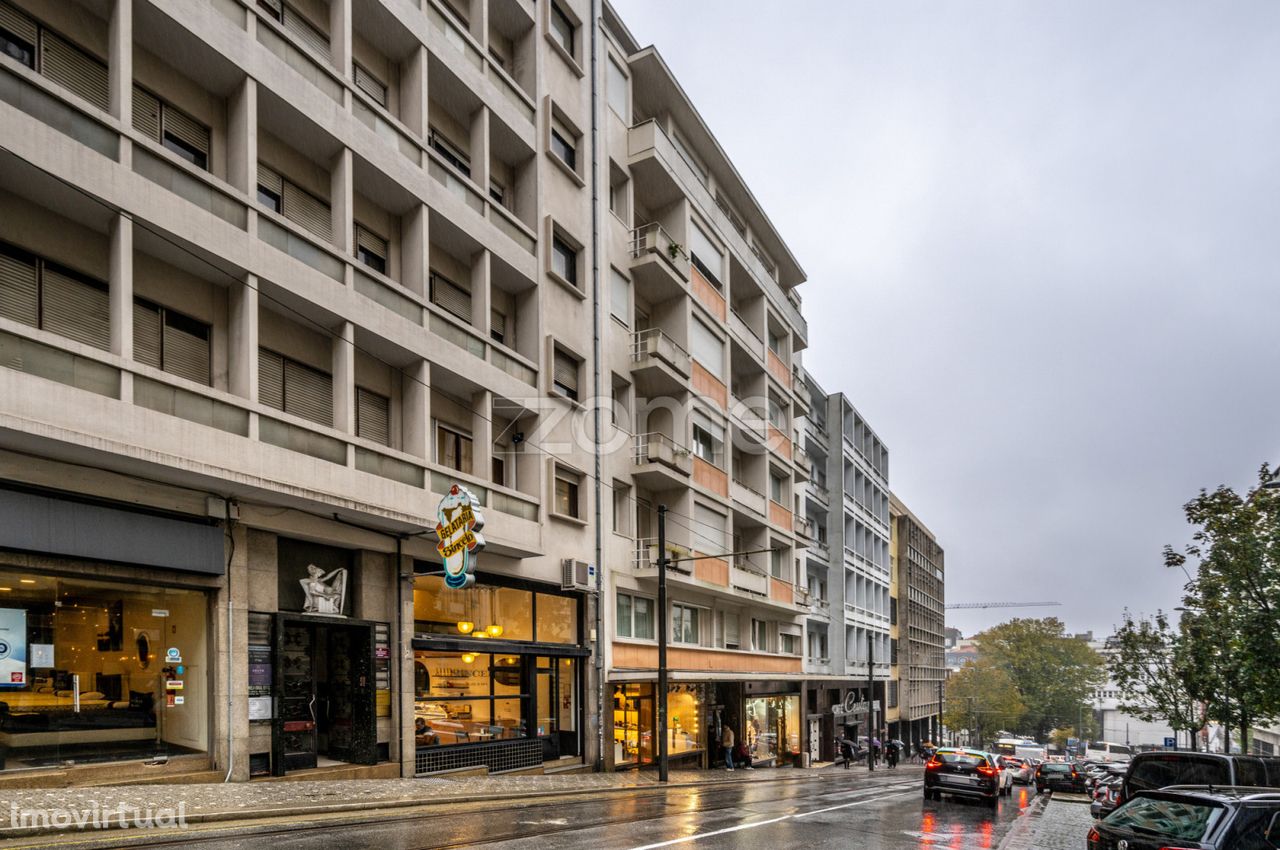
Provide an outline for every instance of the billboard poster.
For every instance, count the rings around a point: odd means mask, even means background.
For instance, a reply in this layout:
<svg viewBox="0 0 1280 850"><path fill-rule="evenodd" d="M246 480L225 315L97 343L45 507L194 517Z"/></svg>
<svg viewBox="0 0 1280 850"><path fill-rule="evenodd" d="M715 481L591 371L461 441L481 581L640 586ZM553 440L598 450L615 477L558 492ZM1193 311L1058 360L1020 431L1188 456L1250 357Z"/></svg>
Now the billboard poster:
<svg viewBox="0 0 1280 850"><path fill-rule="evenodd" d="M0 688L23 688L27 686L27 644L26 609L0 608Z"/></svg>

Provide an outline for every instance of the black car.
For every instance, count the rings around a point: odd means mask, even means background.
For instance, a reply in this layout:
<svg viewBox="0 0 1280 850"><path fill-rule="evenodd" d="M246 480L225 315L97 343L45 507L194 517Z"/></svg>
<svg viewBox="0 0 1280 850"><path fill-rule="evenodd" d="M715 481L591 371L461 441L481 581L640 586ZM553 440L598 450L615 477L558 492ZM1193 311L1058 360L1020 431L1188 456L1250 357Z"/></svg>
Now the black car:
<svg viewBox="0 0 1280 850"><path fill-rule="evenodd" d="M1119 796L1120 802L1124 802L1138 792L1180 785L1243 786L1252 787L1280 787L1280 758L1229 754L1182 751L1159 751L1136 754L1130 762Z"/></svg>
<svg viewBox="0 0 1280 850"><path fill-rule="evenodd" d="M1045 762L1037 767L1035 777L1036 791L1042 793L1046 790L1057 790L1069 792L1086 793L1085 777L1079 772L1075 764L1059 762Z"/></svg>
<svg viewBox="0 0 1280 850"><path fill-rule="evenodd" d="M995 755L985 751L959 748L939 748L926 765L924 781L924 800L940 800L943 793L955 795L979 797L987 801L993 807L997 805L1002 789L1002 770Z"/></svg>
<svg viewBox="0 0 1280 850"><path fill-rule="evenodd" d="M1088 850L1275 850L1280 847L1280 790L1252 788L1220 788L1205 786L1184 786L1156 791L1141 791L1090 829L1087 841Z"/></svg>

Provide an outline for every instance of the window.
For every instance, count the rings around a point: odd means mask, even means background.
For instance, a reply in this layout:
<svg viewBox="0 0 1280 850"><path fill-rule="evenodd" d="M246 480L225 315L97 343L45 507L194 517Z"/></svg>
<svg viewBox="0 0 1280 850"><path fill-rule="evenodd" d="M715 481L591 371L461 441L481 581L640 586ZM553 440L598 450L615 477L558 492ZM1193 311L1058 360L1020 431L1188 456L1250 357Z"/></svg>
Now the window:
<svg viewBox="0 0 1280 850"><path fill-rule="evenodd" d="M789 581L790 577L786 574L787 560L787 550L779 544L775 542L771 545L775 546L770 551L770 574L775 578Z"/></svg>
<svg viewBox="0 0 1280 850"><path fill-rule="evenodd" d="M785 334L776 333L771 327L768 332L768 344L769 350L779 357L785 357Z"/></svg>
<svg viewBox="0 0 1280 850"><path fill-rule="evenodd" d="M719 556L726 553L728 548L727 516L704 505L695 503L694 510L693 548L702 555Z"/></svg>
<svg viewBox="0 0 1280 850"><path fill-rule="evenodd" d="M577 169L576 148L569 140L573 136L557 124L553 124L550 134L550 146L552 153L572 171L576 173Z"/></svg>
<svg viewBox="0 0 1280 850"><path fill-rule="evenodd" d="M722 286L720 278L722 273L723 255L720 250L697 222L693 220L689 234L691 258L693 263L702 274L714 285L718 288Z"/></svg>
<svg viewBox="0 0 1280 850"><path fill-rule="evenodd" d="M676 603L672 605L672 642L697 645L699 641L699 628L700 608Z"/></svg>
<svg viewBox="0 0 1280 850"><path fill-rule="evenodd" d="M333 407L332 380L329 374L267 349L259 349L259 402L265 405L328 427L333 427Z"/></svg>
<svg viewBox="0 0 1280 850"><path fill-rule="evenodd" d="M752 646L753 650L760 652L768 652L768 626L767 622L762 620L752 619L751 624Z"/></svg>
<svg viewBox="0 0 1280 850"><path fill-rule="evenodd" d="M770 499L774 502L784 505L786 504L785 500L786 478L771 471L770 474Z"/></svg>
<svg viewBox="0 0 1280 850"><path fill-rule="evenodd" d="M505 208L509 208L506 203L506 190L504 186L492 177L490 180L489 193L490 198L496 203Z"/></svg>
<svg viewBox="0 0 1280 850"><path fill-rule="evenodd" d="M36 53L35 46L38 39L38 27L35 21L7 5L0 4L0 52L34 70Z"/></svg>
<svg viewBox="0 0 1280 850"><path fill-rule="evenodd" d="M738 613L726 612L723 616L724 638L724 647L727 649L739 649L741 645L740 636L740 619Z"/></svg>
<svg viewBox="0 0 1280 850"><path fill-rule="evenodd" d="M767 405L768 420L774 427L786 433L787 428L787 422L786 409L783 403L778 400L771 394L768 398Z"/></svg>
<svg viewBox="0 0 1280 850"><path fill-rule="evenodd" d="M622 119L625 124L630 125L628 103L628 79L625 72L611 54L608 61L606 86L609 107Z"/></svg>
<svg viewBox="0 0 1280 850"><path fill-rule="evenodd" d="M387 85L358 63L353 61L353 78L356 88L362 91L383 107L387 107Z"/></svg>
<svg viewBox="0 0 1280 850"><path fill-rule="evenodd" d="M281 23L285 30L297 38L310 49L326 60L329 60L329 40L327 35L321 31L292 7L280 0L258 0L258 6L266 11L270 17Z"/></svg>
<svg viewBox="0 0 1280 850"><path fill-rule="evenodd" d="M0 243L0 315L104 350L110 348L109 292L106 283L51 262L11 245Z"/></svg>
<svg viewBox="0 0 1280 850"><path fill-rule="evenodd" d="M377 272L385 275L387 271L387 259L389 255L389 241L356 222L355 227L355 255L358 261Z"/></svg>
<svg viewBox="0 0 1280 850"><path fill-rule="evenodd" d="M615 268L611 267L610 307L611 315L619 321L624 327L630 327L631 317L631 285L627 277Z"/></svg>
<svg viewBox="0 0 1280 850"><path fill-rule="evenodd" d="M549 23L551 39L557 44L571 57L576 58L576 27L574 23L558 3L551 2L549 12Z"/></svg>
<svg viewBox="0 0 1280 850"><path fill-rule="evenodd" d="M472 303L471 293L467 290L449 280L436 272L432 271L429 277L429 294L431 302L467 323L471 323Z"/></svg>
<svg viewBox="0 0 1280 850"><path fill-rule="evenodd" d="M723 382L724 370L723 341L701 321L695 318L690 327L690 339L693 357L716 378Z"/></svg>
<svg viewBox="0 0 1280 850"><path fill-rule="evenodd" d="M473 443L471 437L459 431L441 424L437 424L436 433L436 462L451 469L469 474L472 472L472 465Z"/></svg>
<svg viewBox="0 0 1280 850"><path fill-rule="evenodd" d="M329 204L297 186L269 167L260 163L258 169L258 198L262 204L327 241L332 239L332 224Z"/></svg>
<svg viewBox="0 0 1280 850"><path fill-rule="evenodd" d="M578 256L577 251L558 235L554 235L552 241L552 271L571 286L578 287L578 279L577 266Z"/></svg>
<svg viewBox="0 0 1280 850"><path fill-rule="evenodd" d="M612 485L613 515L613 532L625 535L630 535L630 520L631 516L630 499L631 487L615 479Z"/></svg>
<svg viewBox="0 0 1280 850"><path fill-rule="evenodd" d="M622 592L617 593L617 632L619 637L630 637L651 640L655 638L654 621L654 604L652 599Z"/></svg>
<svg viewBox="0 0 1280 850"><path fill-rule="evenodd" d="M692 437L692 451L695 456L718 468L722 467L723 461L724 429L700 411L695 411L692 417L691 433Z"/></svg>
<svg viewBox="0 0 1280 850"><path fill-rule="evenodd" d="M356 436L384 445L390 446L390 398L362 387L356 387Z"/></svg>
<svg viewBox="0 0 1280 850"><path fill-rule="evenodd" d="M610 167L609 210L626 225L630 227L629 206L629 178L626 172L611 162Z"/></svg>
<svg viewBox="0 0 1280 850"><path fill-rule="evenodd" d="M428 134L428 145L450 164L470 179L471 175L470 158L461 148L457 146L432 127Z"/></svg>
<svg viewBox="0 0 1280 850"><path fill-rule="evenodd" d="M210 147L210 129L191 117L135 83L133 90L132 122L135 129L199 168L207 170Z"/></svg>
<svg viewBox="0 0 1280 850"><path fill-rule="evenodd" d="M580 478L575 474L557 467L554 481L555 493L554 507L556 513L563 517L581 518L581 510L579 502L580 490Z"/></svg>
<svg viewBox="0 0 1280 850"><path fill-rule="evenodd" d="M210 385L210 326L204 323L142 299L135 299L133 315L134 360L205 385Z"/></svg>
<svg viewBox="0 0 1280 850"><path fill-rule="evenodd" d="M494 341L504 346L511 347L507 341L508 327L507 316L503 313L495 309L491 309L490 324L490 338Z"/></svg>
<svg viewBox="0 0 1280 850"><path fill-rule="evenodd" d="M558 348L555 348L553 358L553 388L562 395L574 401L579 399L579 361L570 354Z"/></svg>
<svg viewBox="0 0 1280 850"><path fill-rule="evenodd" d="M798 654L796 650L797 642L796 636L792 634L779 634L779 650L781 654L792 655Z"/></svg>
<svg viewBox="0 0 1280 850"><path fill-rule="evenodd" d="M673 145L681 156L696 174L702 183L706 183L708 179L708 172L698 159L691 151L679 132L672 132L671 137Z"/></svg>
<svg viewBox="0 0 1280 850"><path fill-rule="evenodd" d="M611 384L612 389L611 422L614 426L630 432L631 428L630 397L631 397L630 384L624 379L614 374Z"/></svg>
<svg viewBox="0 0 1280 850"><path fill-rule="evenodd" d="M493 483L505 486L510 486L507 482L506 467L506 460L504 455L508 453L508 449L501 444L495 443L492 450L493 452L491 459L491 479Z"/></svg>
<svg viewBox="0 0 1280 850"><path fill-rule="evenodd" d="M0 51L105 111L109 105L108 73L106 64L94 56L41 24L35 19L7 4L0 3Z"/></svg>

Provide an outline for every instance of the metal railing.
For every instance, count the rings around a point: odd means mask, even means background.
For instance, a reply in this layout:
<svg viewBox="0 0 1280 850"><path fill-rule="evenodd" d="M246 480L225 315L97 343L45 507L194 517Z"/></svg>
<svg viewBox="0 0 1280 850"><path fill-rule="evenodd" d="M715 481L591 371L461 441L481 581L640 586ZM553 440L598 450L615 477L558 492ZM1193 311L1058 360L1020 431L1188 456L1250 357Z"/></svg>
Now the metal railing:
<svg viewBox="0 0 1280 850"><path fill-rule="evenodd" d="M690 451L676 442L670 437L659 432L649 432L635 435L633 445L633 460L638 465L653 463L661 463L685 474L690 471Z"/></svg>
<svg viewBox="0 0 1280 850"><path fill-rule="evenodd" d="M652 356L665 363L681 374L687 376L690 371L690 357L687 351L659 328L650 328L645 330L637 331L633 336L632 356L634 362L640 362Z"/></svg>
<svg viewBox="0 0 1280 850"><path fill-rule="evenodd" d="M681 277L687 279L689 272L689 255L683 248L659 222L651 222L636 226L631 230L629 247L632 258L639 259L648 254L655 254L665 259Z"/></svg>

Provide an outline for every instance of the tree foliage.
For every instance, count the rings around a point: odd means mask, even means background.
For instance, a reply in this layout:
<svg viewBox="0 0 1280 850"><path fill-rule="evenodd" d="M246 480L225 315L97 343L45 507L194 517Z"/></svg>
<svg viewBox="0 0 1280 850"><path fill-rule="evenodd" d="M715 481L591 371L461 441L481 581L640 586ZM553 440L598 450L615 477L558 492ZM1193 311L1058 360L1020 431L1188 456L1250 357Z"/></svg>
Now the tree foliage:
<svg viewBox="0 0 1280 850"><path fill-rule="evenodd" d="M946 687L944 723L951 730L966 729L972 732L977 743L983 742L986 734L1016 726L1026 709L1008 673L985 658L980 658L949 677Z"/></svg>
<svg viewBox="0 0 1280 850"><path fill-rule="evenodd" d="M1104 677L1103 658L1083 640L1067 634L1063 623L1056 618L1032 619L1017 618L996 626L977 636L982 658L1007 673L1026 709L1016 725L1020 730L1033 732L1040 741L1055 727L1076 723L1092 712L1087 702Z"/></svg>
<svg viewBox="0 0 1280 850"><path fill-rule="evenodd" d="M1159 612L1152 618L1135 619L1126 611L1123 625L1109 641L1112 653L1107 662L1110 675L1120 693L1120 708L1146 722L1166 722L1174 731L1189 731L1199 729L1203 722L1189 687L1186 646L1179 631L1171 626L1166 614Z"/></svg>

